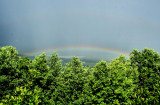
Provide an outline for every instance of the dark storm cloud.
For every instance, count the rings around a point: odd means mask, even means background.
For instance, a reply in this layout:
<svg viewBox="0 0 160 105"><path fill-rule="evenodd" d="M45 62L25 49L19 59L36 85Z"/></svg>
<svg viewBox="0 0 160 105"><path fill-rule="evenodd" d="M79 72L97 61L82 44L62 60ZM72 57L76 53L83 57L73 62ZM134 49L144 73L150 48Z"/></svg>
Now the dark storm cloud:
<svg viewBox="0 0 160 105"><path fill-rule="evenodd" d="M92 46L96 46L103 47L125 51L130 51L134 48L141 50L145 47L152 48L156 50L156 51L160 51L159 46L160 42L158 40L160 37L160 15L159 11L160 9L159 5L160 1L156 0L155 1L145 0L123 1L111 0L83 0L79 1L71 0L22 0L6 0L4 1L0 1L0 45L12 45L16 47L20 52L28 52L33 50L42 49L49 47L70 46L74 45L77 46L86 46L84 45Z"/></svg>

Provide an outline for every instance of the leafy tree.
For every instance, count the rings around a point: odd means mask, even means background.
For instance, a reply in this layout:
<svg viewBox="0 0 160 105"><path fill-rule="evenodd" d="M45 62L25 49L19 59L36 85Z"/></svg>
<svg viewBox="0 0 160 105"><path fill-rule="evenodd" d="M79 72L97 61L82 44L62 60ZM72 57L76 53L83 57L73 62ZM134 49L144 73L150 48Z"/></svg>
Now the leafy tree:
<svg viewBox="0 0 160 105"><path fill-rule="evenodd" d="M46 85L46 78L47 80L46 76L49 71L48 61L47 59L47 55L44 53L40 55L33 60L31 64L31 69L29 71L30 74L32 74L30 78L29 83L33 85L29 88L33 89L37 86L43 90L43 91L45 90L47 86ZM41 101L42 99L42 103L41 103L42 105L44 101L43 101L45 94L46 93L42 92L39 94Z"/></svg>
<svg viewBox="0 0 160 105"><path fill-rule="evenodd" d="M25 57L23 58L18 60L17 65L18 71L19 69L19 78L20 76L19 81L21 81L21 85L20 83L19 85L23 86L28 83L33 79L31 78L32 76L30 72L31 70L31 66L32 60L27 57Z"/></svg>
<svg viewBox="0 0 160 105"><path fill-rule="evenodd" d="M132 67L131 64L130 60L126 60L124 56L121 55L121 56L111 61L111 63L109 65L111 69L110 74L110 89L112 90L110 96L111 94L111 98L110 103L112 102L112 104L132 104L132 100L135 96L134 90L137 86L133 83L137 81L136 79L138 76L138 74L137 69Z"/></svg>
<svg viewBox="0 0 160 105"><path fill-rule="evenodd" d="M49 71L45 77L46 79L46 83L45 87L46 86L44 91L45 93L45 95L44 100L43 98L45 104L58 104L56 103L58 100L58 96L57 89L59 85L59 76L62 70L62 61L60 59L58 54L57 53L53 53L49 60L49 64L50 66Z"/></svg>
<svg viewBox="0 0 160 105"><path fill-rule="evenodd" d="M129 61L126 60L125 57L121 56L113 60L107 66L107 62L102 60L101 62L97 63L95 67L94 68L94 74L92 79L88 85L87 90L89 95L86 103L89 104L130 104L132 103L131 98L133 98L134 94L133 91L136 86L133 81L135 76L137 75L136 70L135 68L135 70L131 67L130 66Z"/></svg>
<svg viewBox="0 0 160 105"><path fill-rule="evenodd" d="M19 78L19 70L17 68L17 62L19 58L18 55L18 51L15 51L17 50L13 47L11 46L7 46L5 47L1 47L0 50L0 85L1 83L0 88L0 99L7 94L11 93L13 89L17 86L18 86L19 81L17 81L17 78Z"/></svg>
<svg viewBox="0 0 160 105"><path fill-rule="evenodd" d="M105 86L106 87L108 84L109 86L109 82L108 78L105 77L108 77L109 69L107 63L107 62L102 60L102 61L96 64L94 68L93 76L91 76L91 78L88 84L88 85L85 86L85 91L84 89L86 97L85 100L85 104L104 104L104 101L107 95L106 95L107 93L103 90Z"/></svg>
<svg viewBox="0 0 160 105"><path fill-rule="evenodd" d="M87 66L83 68L84 72L84 76L86 81L85 85L86 84L91 80L93 76L94 70L92 67L87 67Z"/></svg>
<svg viewBox="0 0 160 105"><path fill-rule="evenodd" d="M14 47L10 46L6 46L4 47L0 47L0 105L7 104L27 104L31 105L36 104L74 104L103 104L139 104L159 104L160 102L160 55L152 49L143 49L141 52L137 50L133 50L130 54L130 58L128 59L121 55L113 60L107 64L107 62L102 60L93 67L84 67L82 63L78 57L73 57L71 61L67 63L65 67L62 66L62 62L59 57L57 53L53 53L49 60L46 54L44 53L32 60L26 57L22 58L18 56L18 52Z"/></svg>
<svg viewBox="0 0 160 105"><path fill-rule="evenodd" d="M42 54L37 57L36 56L32 63L32 67L33 71L35 71L40 75L36 75L38 76L34 78L34 85L37 85L42 88L45 86L46 79L45 81L46 78L44 78L47 74L49 70L49 68L47 58L45 53Z"/></svg>
<svg viewBox="0 0 160 105"><path fill-rule="evenodd" d="M60 59L58 54L57 53L53 53L50 59L50 70L52 71L52 75L56 77L60 74L60 72L62 69L62 61Z"/></svg>
<svg viewBox="0 0 160 105"><path fill-rule="evenodd" d="M137 84L138 86L136 90L137 97L136 98L136 103L141 104L156 104L160 103L160 84L160 55L159 57L158 53L151 49L146 49L146 48L141 51L143 52L141 52L137 50L133 50L130 54L131 63L133 67L137 67L138 69L139 76L138 77L138 82Z"/></svg>
<svg viewBox="0 0 160 105"><path fill-rule="evenodd" d="M84 72L83 68L83 64L82 63L78 57L73 57L71 62L69 62L65 68L65 69L61 76L61 83L60 87L62 87L58 89L59 93L62 93L58 96L60 96L59 99L62 104L78 104L82 103L83 99L84 98L80 95L82 95L85 82Z"/></svg>
<svg viewBox="0 0 160 105"><path fill-rule="evenodd" d="M32 63L33 69L35 69L39 71L39 72L43 74L44 73L48 72L49 70L48 62L47 59L47 55L44 53L42 54L37 57L36 56Z"/></svg>

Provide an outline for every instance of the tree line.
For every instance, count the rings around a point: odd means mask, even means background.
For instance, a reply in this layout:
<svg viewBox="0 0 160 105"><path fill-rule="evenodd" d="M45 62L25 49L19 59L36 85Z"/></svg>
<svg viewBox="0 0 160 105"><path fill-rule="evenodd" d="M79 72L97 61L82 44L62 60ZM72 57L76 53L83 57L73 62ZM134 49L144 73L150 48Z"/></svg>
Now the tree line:
<svg viewBox="0 0 160 105"><path fill-rule="evenodd" d="M144 49L140 51L134 49L130 54L128 60L122 55L112 60L108 63L103 60L99 62L93 67L89 67L83 66L83 64L78 57L73 57L71 61L64 66L62 66L62 62L57 53L53 53L49 59L45 53L44 53L36 57L32 60L27 57L22 58L21 56L18 56L18 51L14 47L10 46L0 47L0 105L4 105L9 104L9 105L16 104L25 105L23 104L32 105L38 105L42 104L53 105L86 105L99 104L104 105L108 104L125 105L142 105L146 104L153 105L160 104L160 55L152 49Z"/></svg>

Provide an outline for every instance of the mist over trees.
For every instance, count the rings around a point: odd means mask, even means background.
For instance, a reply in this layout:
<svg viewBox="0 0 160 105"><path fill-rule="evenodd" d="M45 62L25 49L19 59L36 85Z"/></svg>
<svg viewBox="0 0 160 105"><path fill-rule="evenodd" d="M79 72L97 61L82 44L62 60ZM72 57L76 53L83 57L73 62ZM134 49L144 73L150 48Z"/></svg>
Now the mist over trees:
<svg viewBox="0 0 160 105"><path fill-rule="evenodd" d="M64 66L63 67L62 62L57 53L53 53L50 58L44 53L36 57L32 60L27 57L22 58L21 56L18 56L18 51L14 47L10 46L6 46L4 47L0 47L0 105L13 104L18 104L22 105L24 104L35 105L44 104L53 105L57 104L64 105L82 105L103 104L101 105L110 104L128 104L136 104L140 105L145 104L150 104L155 105L160 103L160 55L152 49L144 49L140 51L134 49L130 54L130 56L127 60L122 54L108 63L103 60L99 62L93 67L82 66L83 64L78 57L73 57L71 61Z"/></svg>

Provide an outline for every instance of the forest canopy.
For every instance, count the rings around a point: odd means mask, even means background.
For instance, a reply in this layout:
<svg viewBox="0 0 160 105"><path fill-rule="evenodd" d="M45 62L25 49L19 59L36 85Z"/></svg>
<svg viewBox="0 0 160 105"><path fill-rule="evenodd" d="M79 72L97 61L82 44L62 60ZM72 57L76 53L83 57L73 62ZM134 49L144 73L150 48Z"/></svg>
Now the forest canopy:
<svg viewBox="0 0 160 105"><path fill-rule="evenodd" d="M62 61L57 53L54 53L49 57L44 53L34 58L33 60L27 57L22 57L18 55L18 51L14 47L10 46L0 47L0 105L13 104L18 104L22 105L24 104L35 105L44 104L53 105L58 104L71 105L69 104L78 105L84 105L100 104L104 105L109 104L141 104L151 104L153 105L160 104L160 56L158 53L151 49L146 48L141 51L134 49L130 54L128 59L125 58L125 56L121 55L107 63L107 62L103 60L97 63L94 67L90 67L84 66L80 59L77 57L73 57L71 61L64 66L62 65Z"/></svg>

